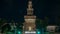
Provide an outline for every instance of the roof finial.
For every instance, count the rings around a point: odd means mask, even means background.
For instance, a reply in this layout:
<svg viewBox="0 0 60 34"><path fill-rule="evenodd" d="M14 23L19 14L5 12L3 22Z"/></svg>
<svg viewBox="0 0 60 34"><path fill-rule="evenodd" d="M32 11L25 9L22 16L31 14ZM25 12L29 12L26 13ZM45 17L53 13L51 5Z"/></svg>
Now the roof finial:
<svg viewBox="0 0 60 34"><path fill-rule="evenodd" d="M33 11L32 4L32 0L29 0L28 5L27 11L27 15L33 15Z"/></svg>

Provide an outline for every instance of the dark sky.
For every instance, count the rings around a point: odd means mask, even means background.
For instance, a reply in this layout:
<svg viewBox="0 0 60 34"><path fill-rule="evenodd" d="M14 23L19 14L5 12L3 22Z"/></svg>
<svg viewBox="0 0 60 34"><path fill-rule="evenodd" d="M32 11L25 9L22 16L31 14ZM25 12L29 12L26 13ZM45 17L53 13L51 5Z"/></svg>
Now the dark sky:
<svg viewBox="0 0 60 34"><path fill-rule="evenodd" d="M14 18L17 22L19 20L24 21L22 20L24 15L26 14L27 4L27 0L1 0L0 3L0 17L10 19L10 18ZM33 7L35 10L34 9L35 15L38 15L36 16L42 19L44 19L45 16L49 16L50 20L54 20L52 21L54 22L56 16L60 16L60 0L33 0Z"/></svg>

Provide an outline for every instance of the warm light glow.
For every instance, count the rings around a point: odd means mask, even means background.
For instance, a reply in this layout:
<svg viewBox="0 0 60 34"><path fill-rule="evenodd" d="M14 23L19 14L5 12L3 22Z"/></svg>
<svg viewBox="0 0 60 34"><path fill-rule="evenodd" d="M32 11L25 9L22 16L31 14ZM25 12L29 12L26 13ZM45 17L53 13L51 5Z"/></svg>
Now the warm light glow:
<svg viewBox="0 0 60 34"><path fill-rule="evenodd" d="M55 31L56 27L57 26L50 25L52 26L47 26L47 31Z"/></svg>
<svg viewBox="0 0 60 34"><path fill-rule="evenodd" d="M31 22L29 23L34 23L35 21L35 19L25 19L25 20L27 23Z"/></svg>
<svg viewBox="0 0 60 34"><path fill-rule="evenodd" d="M31 27L29 27L29 31L31 31Z"/></svg>

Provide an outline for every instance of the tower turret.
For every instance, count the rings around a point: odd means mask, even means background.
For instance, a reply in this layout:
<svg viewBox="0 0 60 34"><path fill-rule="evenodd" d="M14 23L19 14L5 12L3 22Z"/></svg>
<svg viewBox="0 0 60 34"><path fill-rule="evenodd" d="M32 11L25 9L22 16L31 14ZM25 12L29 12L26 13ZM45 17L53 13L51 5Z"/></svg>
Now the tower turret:
<svg viewBox="0 0 60 34"><path fill-rule="evenodd" d="M27 11L27 15L33 15L33 11L32 4L32 0L29 0L28 5Z"/></svg>
<svg viewBox="0 0 60 34"><path fill-rule="evenodd" d="M32 4L32 0L29 0L28 3L27 11L27 15L24 16L25 20L24 25L24 31L35 31L36 30L35 19L36 21L36 17L37 16L33 15L33 9Z"/></svg>

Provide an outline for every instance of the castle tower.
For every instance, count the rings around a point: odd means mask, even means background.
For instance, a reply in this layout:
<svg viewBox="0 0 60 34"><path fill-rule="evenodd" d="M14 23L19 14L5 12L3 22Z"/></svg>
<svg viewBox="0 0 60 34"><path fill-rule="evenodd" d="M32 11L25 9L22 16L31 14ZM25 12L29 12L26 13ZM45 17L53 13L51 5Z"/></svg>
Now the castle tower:
<svg viewBox="0 0 60 34"><path fill-rule="evenodd" d="M24 29L23 27L24 31L35 31L36 30L35 19L36 21L36 16L34 15L33 14L32 2L32 0L29 0L28 3L27 13L28 14L24 16L25 20L24 25Z"/></svg>

